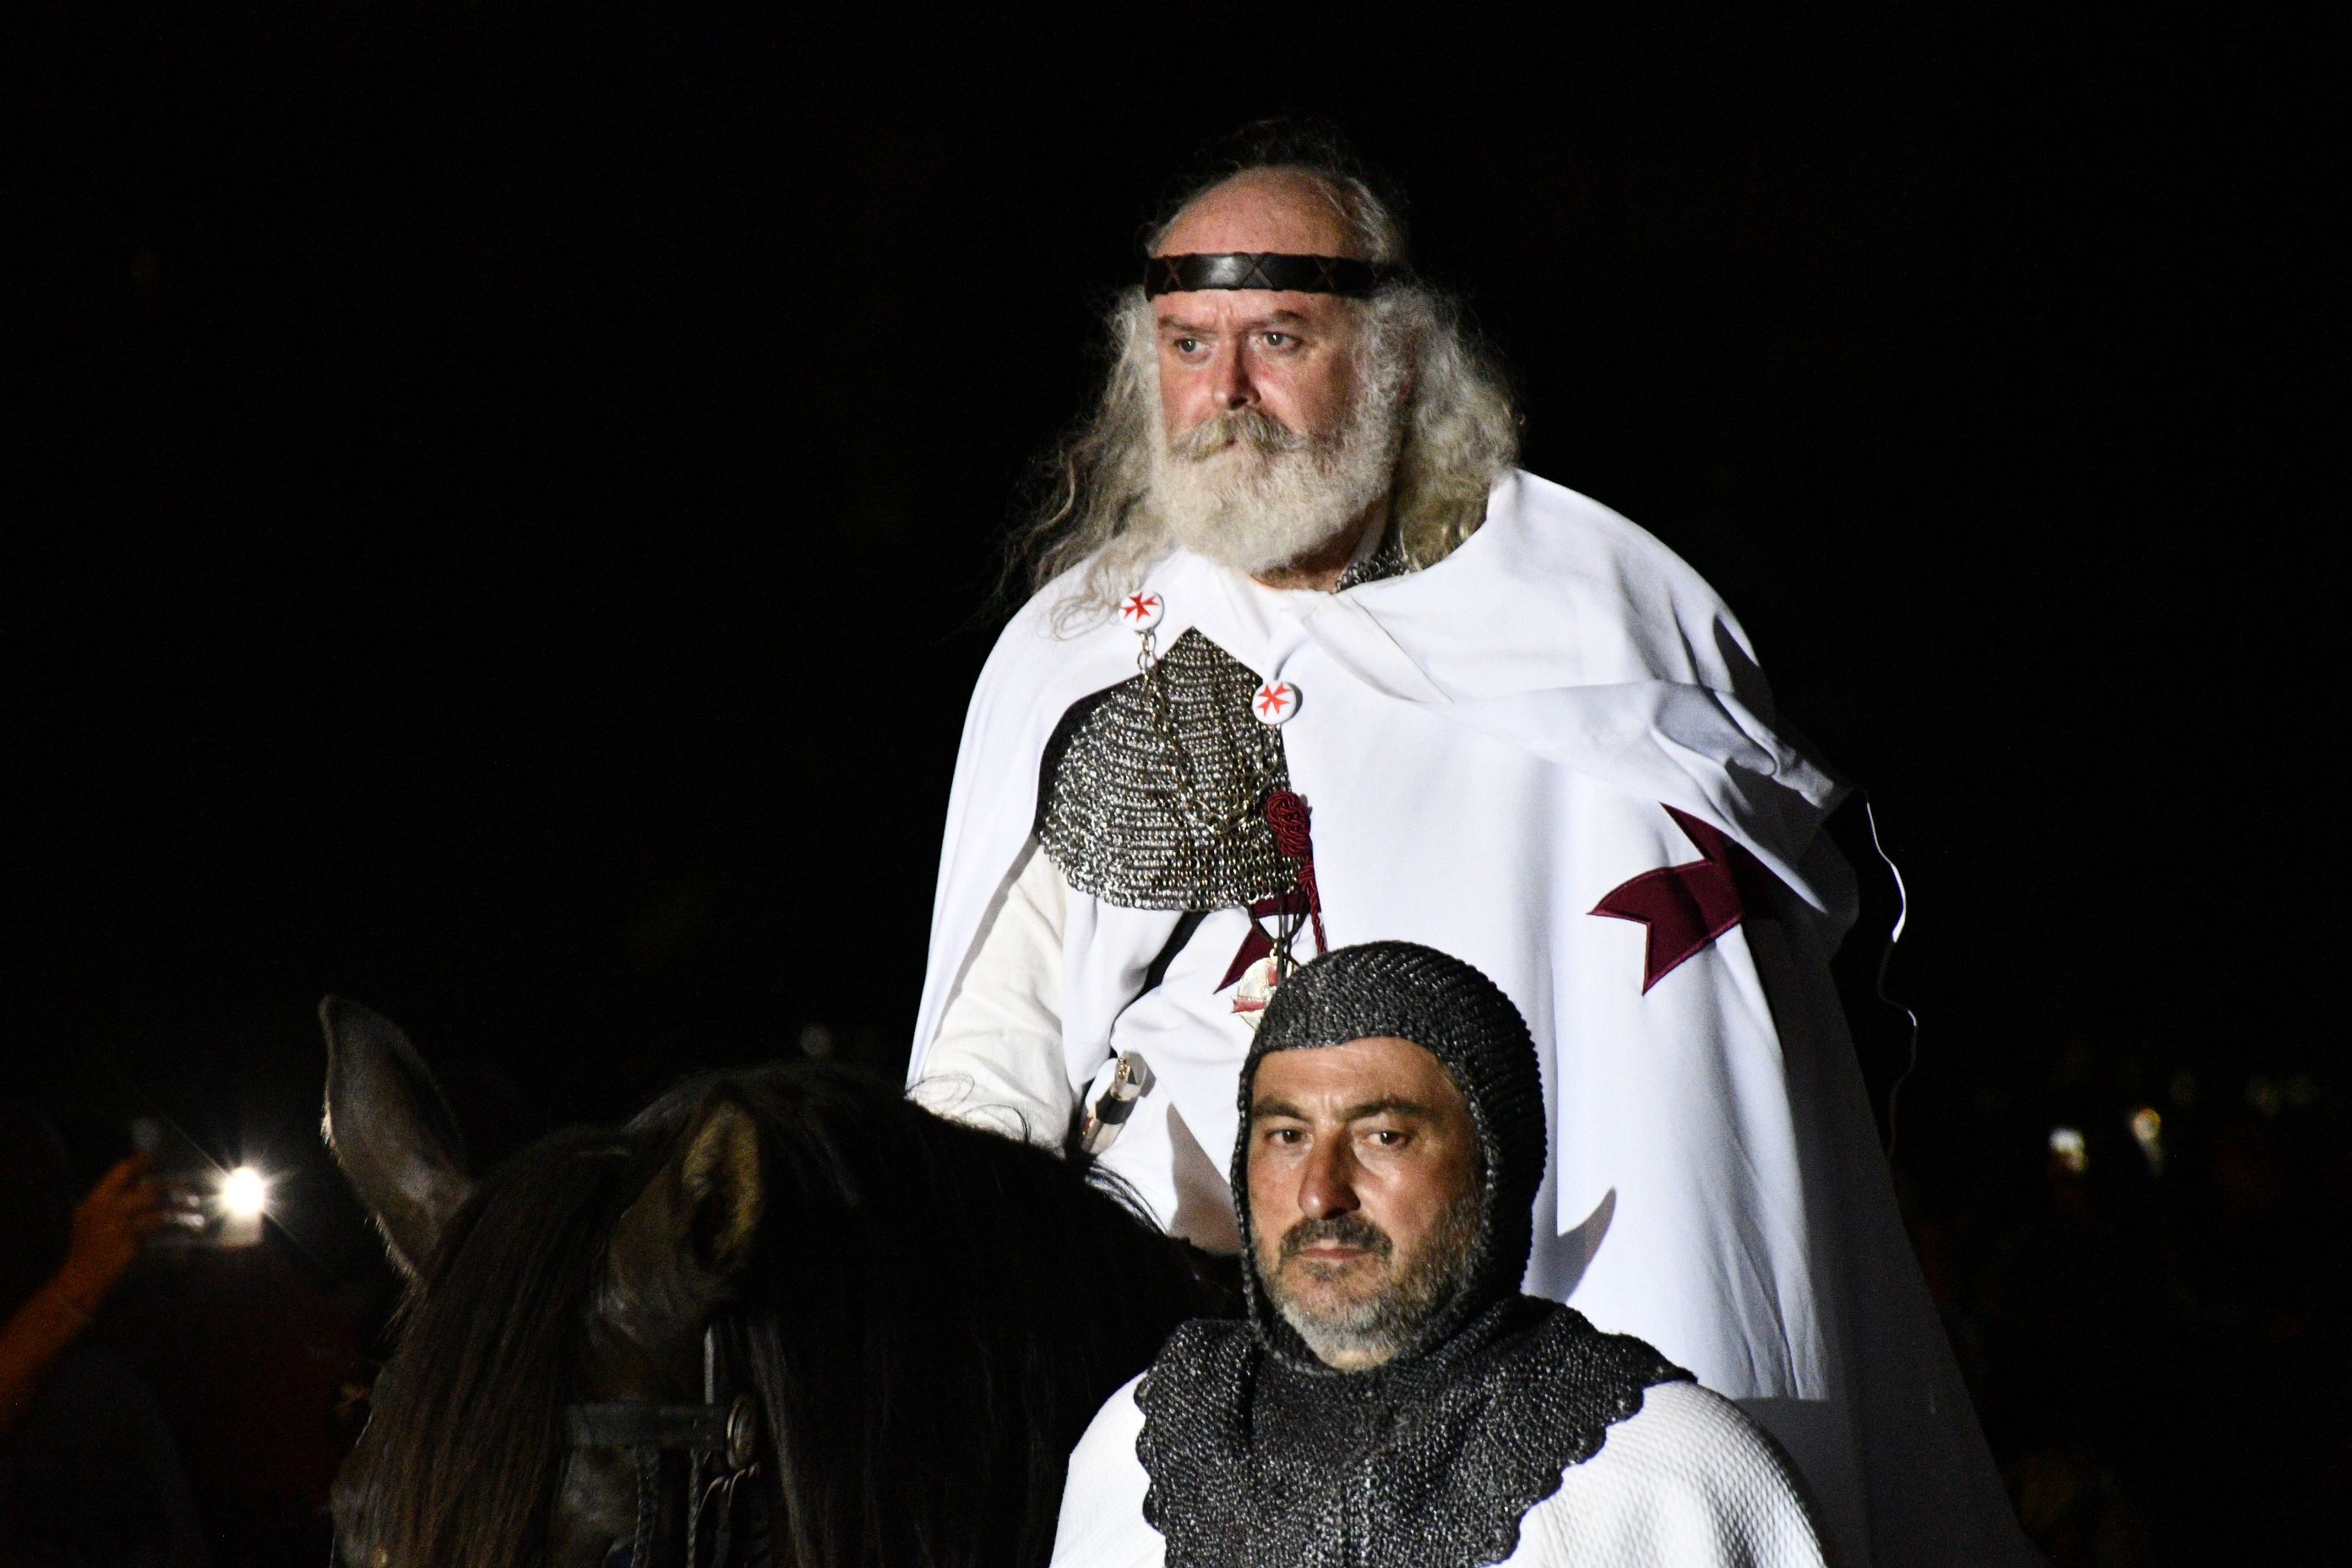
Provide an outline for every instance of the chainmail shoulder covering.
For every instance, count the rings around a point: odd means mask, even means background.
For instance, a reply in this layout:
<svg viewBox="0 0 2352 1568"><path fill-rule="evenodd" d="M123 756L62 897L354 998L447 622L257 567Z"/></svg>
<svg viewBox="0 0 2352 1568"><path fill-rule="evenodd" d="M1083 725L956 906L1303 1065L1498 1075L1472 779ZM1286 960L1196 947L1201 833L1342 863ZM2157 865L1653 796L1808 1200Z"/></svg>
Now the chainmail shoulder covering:
<svg viewBox="0 0 2352 1568"><path fill-rule="evenodd" d="M1276 897L1294 888L1300 863L1281 854L1263 814L1268 793L1289 787L1280 731L1255 720L1250 708L1260 677L1196 630L1188 628L1160 656L1155 672L1133 678L1074 704L1045 750L1036 836L1072 887L1118 907L1160 910L1209 911Z"/></svg>
<svg viewBox="0 0 2352 1568"><path fill-rule="evenodd" d="M1573 1309L1522 1296L1496 1303L1437 1353L1402 1367L1353 1374L1309 1372L1267 1353L1247 1323L1195 1321L1178 1330L1136 1392L1144 1418L1136 1450L1150 1479L1143 1516L1164 1536L1170 1568L1487 1568L1517 1550L1523 1515L1558 1490L1564 1470L1600 1451L1611 1427L1640 1411L1647 1387L1690 1377L1639 1339L1600 1332Z"/></svg>

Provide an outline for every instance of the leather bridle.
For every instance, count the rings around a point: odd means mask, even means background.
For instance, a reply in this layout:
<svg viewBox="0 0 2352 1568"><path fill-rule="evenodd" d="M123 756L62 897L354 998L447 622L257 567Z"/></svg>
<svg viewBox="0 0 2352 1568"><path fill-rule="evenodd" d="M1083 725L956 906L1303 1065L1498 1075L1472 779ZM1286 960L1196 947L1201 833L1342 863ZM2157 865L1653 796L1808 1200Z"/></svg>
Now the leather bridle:
<svg viewBox="0 0 2352 1568"><path fill-rule="evenodd" d="M614 1542L607 1568L774 1568L773 1537L765 1489L755 1483L760 1471L758 1404L742 1391L720 1401L716 1333L705 1330L702 1404L671 1405L645 1402L578 1403L565 1407L562 1439L569 1448L614 1448L629 1453L637 1479L633 1534Z"/></svg>

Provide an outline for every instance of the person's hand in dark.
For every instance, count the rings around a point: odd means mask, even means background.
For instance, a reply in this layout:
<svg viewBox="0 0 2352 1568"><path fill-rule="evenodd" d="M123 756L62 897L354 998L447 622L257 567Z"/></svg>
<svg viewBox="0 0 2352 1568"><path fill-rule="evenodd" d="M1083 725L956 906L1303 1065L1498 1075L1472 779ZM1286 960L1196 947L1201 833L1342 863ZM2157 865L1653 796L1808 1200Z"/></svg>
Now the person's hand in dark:
<svg viewBox="0 0 2352 1568"><path fill-rule="evenodd" d="M19 1421L49 1367L82 1333L139 1255L143 1239L165 1221L162 1193L146 1176L152 1160L142 1153L118 1163L91 1190L73 1212L67 1258L55 1275L0 1324L0 1440L7 1437Z"/></svg>
<svg viewBox="0 0 2352 1568"><path fill-rule="evenodd" d="M95 1313L138 1257L144 1238L166 1221L161 1191L146 1173L153 1161L143 1152L121 1160L107 1173L78 1205L72 1216L68 1253L54 1281L70 1303L85 1313Z"/></svg>

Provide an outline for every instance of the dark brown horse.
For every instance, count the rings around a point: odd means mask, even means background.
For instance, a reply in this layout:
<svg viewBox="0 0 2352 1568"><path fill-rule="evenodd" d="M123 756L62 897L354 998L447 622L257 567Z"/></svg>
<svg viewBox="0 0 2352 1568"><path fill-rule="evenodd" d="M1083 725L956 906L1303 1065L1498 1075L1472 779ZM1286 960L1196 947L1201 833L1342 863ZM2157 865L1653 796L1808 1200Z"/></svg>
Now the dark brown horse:
<svg viewBox="0 0 2352 1568"><path fill-rule="evenodd" d="M679 1490L702 1489L664 1512L649 1499L669 1472L581 1426L583 1409L642 1413L708 1408L707 1356L750 1405L752 1509L725 1521L739 1551L755 1528L777 1563L800 1567L1042 1563L1048 1554L1066 1454L1102 1399L1145 1365L1175 1322L1220 1304L1189 1254L1071 1165L1030 1146L932 1117L875 1079L808 1063L714 1076L673 1090L623 1128L555 1133L479 1178L467 1169L453 1122L429 1071L397 1027L365 1008L331 998L320 1009L329 1041L328 1133L337 1156L413 1282L399 1349L375 1388L373 1416L336 1489L337 1550L351 1568L645 1568L686 1560L682 1519L709 1494L697 1470ZM712 1509L694 1555L709 1560Z"/></svg>

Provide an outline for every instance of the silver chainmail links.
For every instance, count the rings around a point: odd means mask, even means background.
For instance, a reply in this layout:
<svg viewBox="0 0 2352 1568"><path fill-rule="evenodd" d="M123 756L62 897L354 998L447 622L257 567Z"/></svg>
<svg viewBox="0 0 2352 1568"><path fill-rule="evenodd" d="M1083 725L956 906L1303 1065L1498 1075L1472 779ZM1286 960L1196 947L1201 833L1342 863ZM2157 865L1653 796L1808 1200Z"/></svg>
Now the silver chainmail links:
<svg viewBox="0 0 2352 1568"><path fill-rule="evenodd" d="M1346 568L1332 590L1337 593L1367 584L1402 574L1412 569L1404 552L1400 533L1392 526L1378 547Z"/></svg>
<svg viewBox="0 0 2352 1568"><path fill-rule="evenodd" d="M1496 1303L1436 1352L1405 1366L1367 1373L1314 1375L1266 1357L1240 1324L1201 1319L1180 1326L1135 1394L1146 1418L1136 1449L1150 1479L1143 1516L1164 1538L1167 1568L1487 1568L1514 1554L1526 1512L1559 1490L1564 1471L1601 1452L1610 1428L1641 1412L1651 1385L1689 1379L1642 1340L1602 1332L1569 1307L1519 1298Z"/></svg>
<svg viewBox="0 0 2352 1568"><path fill-rule="evenodd" d="M1042 846L1074 888L1117 906L1144 910L1207 911L1286 894L1297 883L1300 862L1281 853L1264 815L1267 795L1289 786L1280 731L1253 718L1250 705L1260 678L1195 629L1187 629L1158 658L1147 633L1138 675L1074 707L1046 754L1045 796L1037 830Z"/></svg>

